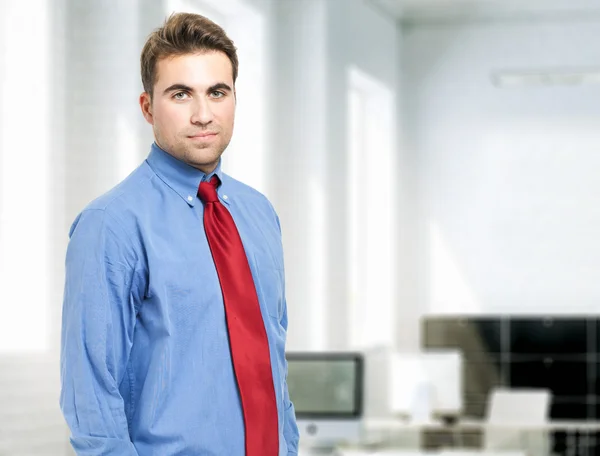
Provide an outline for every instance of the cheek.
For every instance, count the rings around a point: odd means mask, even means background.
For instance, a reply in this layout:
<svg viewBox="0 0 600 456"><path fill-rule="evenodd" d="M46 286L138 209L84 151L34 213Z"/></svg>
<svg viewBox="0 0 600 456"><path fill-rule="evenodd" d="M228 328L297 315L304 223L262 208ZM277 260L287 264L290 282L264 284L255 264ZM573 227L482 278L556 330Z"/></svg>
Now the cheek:
<svg viewBox="0 0 600 456"><path fill-rule="evenodd" d="M232 129L233 127L235 115L235 108L236 107L232 106L231 107L227 106L220 112L219 116L223 127L228 129Z"/></svg>
<svg viewBox="0 0 600 456"><path fill-rule="evenodd" d="M162 108L159 113L155 114L155 120L159 125L163 129L168 131L166 132L174 132L183 127L187 124L187 119L188 119L182 109L174 109Z"/></svg>

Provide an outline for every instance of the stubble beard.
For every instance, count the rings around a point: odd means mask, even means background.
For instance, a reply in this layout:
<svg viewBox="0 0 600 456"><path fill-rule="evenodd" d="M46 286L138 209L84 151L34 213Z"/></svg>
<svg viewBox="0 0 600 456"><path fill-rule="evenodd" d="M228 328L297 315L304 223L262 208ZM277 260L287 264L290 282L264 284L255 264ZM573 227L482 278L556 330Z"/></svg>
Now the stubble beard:
<svg viewBox="0 0 600 456"><path fill-rule="evenodd" d="M183 152L182 150L184 161L197 168L202 167L202 168L216 164L225 149L221 144L207 145L182 144Z"/></svg>
<svg viewBox="0 0 600 456"><path fill-rule="evenodd" d="M155 131L155 138L158 146L174 157L196 168L203 168L214 165L218 161L228 144L224 145L220 143L216 144L193 144L187 136L174 138L173 142L166 141L159 131Z"/></svg>

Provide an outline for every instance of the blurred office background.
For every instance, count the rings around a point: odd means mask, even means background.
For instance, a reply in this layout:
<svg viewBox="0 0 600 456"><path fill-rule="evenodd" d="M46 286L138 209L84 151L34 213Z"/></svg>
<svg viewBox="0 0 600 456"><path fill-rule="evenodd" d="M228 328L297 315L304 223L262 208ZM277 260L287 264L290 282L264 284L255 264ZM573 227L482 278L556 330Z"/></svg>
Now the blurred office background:
<svg viewBox="0 0 600 456"><path fill-rule="evenodd" d="M491 387L546 387L554 393L552 411L558 419L600 421L600 318L600 79L600 1L589 0L1 0L0 5L0 455L70 455L66 428L58 407L59 376L58 365L64 258L70 224L85 204L120 181L145 158L153 137L139 110L139 56L146 37L173 10L203 13L223 26L238 46L240 62L236 131L224 158L224 171L266 193L279 213L284 237L289 321L289 351L364 351L383 346L399 353L418 353L430 348L458 348L463 355L464 409L473 417L483 416ZM572 381L557 380L559 373L571 375Z"/></svg>

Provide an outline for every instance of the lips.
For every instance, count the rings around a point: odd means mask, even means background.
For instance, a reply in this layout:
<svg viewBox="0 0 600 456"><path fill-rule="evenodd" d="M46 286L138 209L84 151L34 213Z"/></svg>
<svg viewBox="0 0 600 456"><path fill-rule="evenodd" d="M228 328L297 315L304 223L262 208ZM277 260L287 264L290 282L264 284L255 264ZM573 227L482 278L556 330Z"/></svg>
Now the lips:
<svg viewBox="0 0 600 456"><path fill-rule="evenodd" d="M214 132L203 132L194 135L188 136L191 138L198 138L196 139L209 138L214 136L218 133Z"/></svg>

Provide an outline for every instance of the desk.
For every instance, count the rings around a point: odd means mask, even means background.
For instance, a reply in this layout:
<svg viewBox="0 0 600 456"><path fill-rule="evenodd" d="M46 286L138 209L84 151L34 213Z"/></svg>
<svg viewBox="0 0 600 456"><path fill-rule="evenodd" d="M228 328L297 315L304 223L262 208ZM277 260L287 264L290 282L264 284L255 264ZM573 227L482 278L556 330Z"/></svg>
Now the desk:
<svg viewBox="0 0 600 456"><path fill-rule="evenodd" d="M447 425L442 422L435 421L423 423L387 419L379 420L365 420L364 425L367 436L371 433L376 432L397 433L411 431L445 431L453 433L464 432L484 432L490 430L504 430L511 431L515 430L521 433L534 432L565 432L570 440L568 444L574 448L577 446L577 433L600 432L600 421L549 421L545 423L527 424L497 423L475 420L461 420L452 425ZM462 442L458 442L457 448L449 449L431 450L379 448L375 449L357 448L340 448L334 456L524 456L524 451L499 451L468 449L462 449ZM298 456L312 456L315 454L302 448ZM365 444L369 444L369 438Z"/></svg>
<svg viewBox="0 0 600 456"><path fill-rule="evenodd" d="M348 450L344 450L339 453L339 456L442 456L443 453L439 451L429 451L411 450L391 449L375 450L371 451L365 450L355 450L352 449Z"/></svg>
<svg viewBox="0 0 600 456"><path fill-rule="evenodd" d="M348 449L344 450L339 450L334 456L527 456L523 451L512 451L494 452L479 450L457 450L459 451L449 450L432 451L414 450L388 449L379 450ZM318 456L310 453L299 452L299 456Z"/></svg>
<svg viewBox="0 0 600 456"><path fill-rule="evenodd" d="M581 437L587 438L588 434L600 432L600 421L567 421L551 420L544 423L495 423L477 420L461 420L451 425L436 421L421 423L409 422L387 419L385 420L369 420L365 422L365 429L368 436L382 432L392 436L397 433L415 431L445 431L451 433L457 447L463 447L463 438L456 439L457 435L470 432L477 433L484 433L488 431L515 431L526 437L527 433L544 432L562 432L566 434L566 443L568 447L575 448L587 444L581 441Z"/></svg>
<svg viewBox="0 0 600 456"><path fill-rule="evenodd" d="M339 449L333 456L443 456L443 452L438 451L404 450L400 449L383 449L377 450L355 449L352 448L348 449ZM301 450L298 456L319 456L318 454L314 454L309 451L303 451Z"/></svg>
<svg viewBox="0 0 600 456"><path fill-rule="evenodd" d="M433 421L424 423L414 422L407 422L399 420L387 419L365 420L365 429L370 430L403 431L412 430L452 430L478 431L490 429L502 429L511 430L515 429L526 431L559 431L564 432L577 431L600 432L600 421L561 421L553 420L543 423L493 423L485 421L475 420L459 420L454 424L448 425L440 421Z"/></svg>

